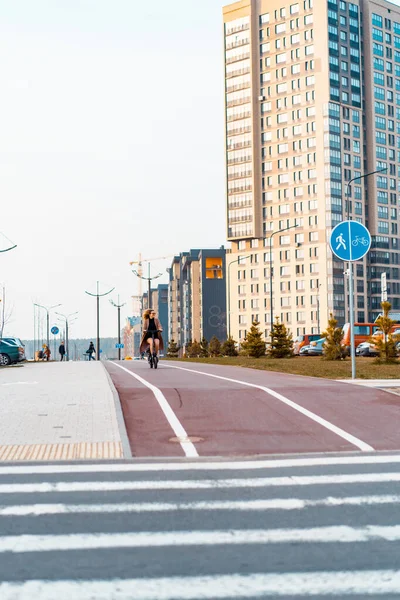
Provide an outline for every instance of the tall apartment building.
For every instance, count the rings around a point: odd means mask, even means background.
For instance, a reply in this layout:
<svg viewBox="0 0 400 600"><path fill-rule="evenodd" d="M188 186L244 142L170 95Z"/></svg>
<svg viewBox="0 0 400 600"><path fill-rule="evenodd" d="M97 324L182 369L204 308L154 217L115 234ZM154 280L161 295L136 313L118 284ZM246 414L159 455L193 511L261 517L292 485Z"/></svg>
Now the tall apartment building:
<svg viewBox="0 0 400 600"><path fill-rule="evenodd" d="M324 328L331 311L341 323L348 321L347 265L335 258L329 248L329 236L333 227L348 216L363 223L370 229L373 241L370 253L354 267L356 322L373 321L379 312L381 272L387 272L388 298L394 309L400 308L398 211L400 175L400 7L382 0L243 0L224 7L227 188L227 214L228 240L232 243L230 288L231 330L236 339L243 340L252 320L259 320L268 337L271 307L270 285L272 280L272 306L274 316L279 316L294 334L315 333ZM384 167L386 172L348 183L354 178Z"/></svg>
<svg viewBox="0 0 400 600"><path fill-rule="evenodd" d="M222 247L218 249L193 249L188 252L184 252L174 258L170 269L169 296L169 336L184 350L189 341L200 340L204 337L209 341L214 335L222 342L226 340L226 310L225 249Z"/></svg>

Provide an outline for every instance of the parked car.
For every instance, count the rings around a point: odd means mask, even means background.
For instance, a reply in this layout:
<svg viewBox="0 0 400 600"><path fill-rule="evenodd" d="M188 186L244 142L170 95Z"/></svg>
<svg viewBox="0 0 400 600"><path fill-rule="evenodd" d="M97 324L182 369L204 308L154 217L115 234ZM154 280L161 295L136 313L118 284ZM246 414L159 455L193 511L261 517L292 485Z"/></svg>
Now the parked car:
<svg viewBox="0 0 400 600"><path fill-rule="evenodd" d="M302 348L311 344L312 341L316 341L321 338L321 334L304 334L296 337L294 341L293 348L293 352L295 355L299 355Z"/></svg>
<svg viewBox="0 0 400 600"><path fill-rule="evenodd" d="M317 340L312 342L311 341L310 347L308 351L308 355L311 356L317 356L315 355L322 356L323 354L323 346L325 342L325 338L321 338Z"/></svg>
<svg viewBox="0 0 400 600"><path fill-rule="evenodd" d="M362 342L362 343L358 345L355 351L356 355L359 356L367 356L374 357L379 356L379 352L376 347L372 343L368 342Z"/></svg>
<svg viewBox="0 0 400 600"><path fill-rule="evenodd" d="M4 339L0 340L0 366L7 366L13 363L21 362L25 360L25 351L24 346L20 346Z"/></svg>
<svg viewBox="0 0 400 600"><path fill-rule="evenodd" d="M302 346L299 351L299 356L307 356L308 354L308 350L309 350L311 346L309 343L308 345Z"/></svg>
<svg viewBox="0 0 400 600"><path fill-rule="evenodd" d="M17 346L25 348L25 345L20 338L12 337L5 337L0 339L2 340L0 341L5 341L9 343L17 345Z"/></svg>

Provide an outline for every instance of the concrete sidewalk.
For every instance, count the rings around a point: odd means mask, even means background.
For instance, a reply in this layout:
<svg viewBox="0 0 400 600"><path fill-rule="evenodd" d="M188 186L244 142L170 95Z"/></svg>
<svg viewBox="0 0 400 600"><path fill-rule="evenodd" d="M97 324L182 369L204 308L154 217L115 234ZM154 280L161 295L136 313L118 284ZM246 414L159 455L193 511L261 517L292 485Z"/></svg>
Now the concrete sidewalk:
<svg viewBox="0 0 400 600"><path fill-rule="evenodd" d="M99 362L70 362L59 363L27 363L22 366L0 369L0 461L35 460L114 459L130 456L129 446L117 393L103 365Z"/></svg>

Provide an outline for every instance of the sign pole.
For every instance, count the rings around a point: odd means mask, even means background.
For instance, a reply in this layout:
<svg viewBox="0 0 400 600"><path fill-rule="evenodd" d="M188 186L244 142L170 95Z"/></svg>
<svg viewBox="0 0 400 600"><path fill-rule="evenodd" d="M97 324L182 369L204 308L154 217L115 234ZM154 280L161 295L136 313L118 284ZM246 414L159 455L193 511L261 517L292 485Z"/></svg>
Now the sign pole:
<svg viewBox="0 0 400 600"><path fill-rule="evenodd" d="M356 372L355 349L354 326L354 305L353 282L353 266L351 262L349 264L349 301L350 323L350 345L351 361L352 375L352 379L356 379Z"/></svg>

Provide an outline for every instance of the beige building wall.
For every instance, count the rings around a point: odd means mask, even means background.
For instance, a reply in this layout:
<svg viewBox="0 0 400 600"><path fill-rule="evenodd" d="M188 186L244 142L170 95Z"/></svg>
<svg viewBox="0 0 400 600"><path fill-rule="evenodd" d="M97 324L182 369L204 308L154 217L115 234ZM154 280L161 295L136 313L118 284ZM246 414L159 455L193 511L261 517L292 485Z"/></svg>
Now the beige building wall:
<svg viewBox="0 0 400 600"><path fill-rule="evenodd" d="M325 179L324 144L329 96L327 10L327 2L290 2L279 0L254 0L232 4L223 10L226 34L245 16L249 17L249 39L252 75L249 91L251 97L252 161L244 171L252 170L252 224L255 235L232 235L231 224L235 222L234 211L228 211L228 232L233 248L227 264L242 256L242 261L230 265L231 332L236 340L242 341L253 319L259 320L268 340L271 316L270 289L270 246L272 250L273 317L277 316L295 333L314 332L325 327L329 311L332 307L332 264L328 256L327 237L330 225L330 208L325 201ZM234 205L230 172L232 137L227 129L228 204ZM232 44L230 36L225 35L225 54ZM226 72L226 90L232 86L232 77ZM226 112L230 109L228 91L226 97ZM292 228L275 234L279 229ZM230 66L226 57L226 68Z"/></svg>

